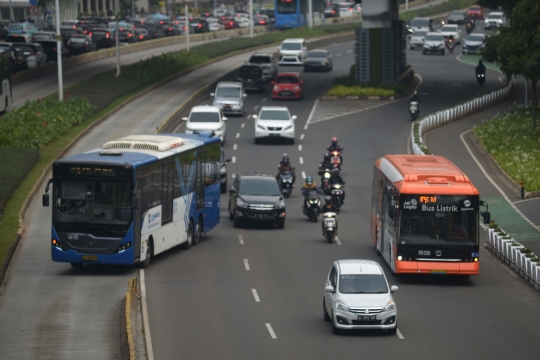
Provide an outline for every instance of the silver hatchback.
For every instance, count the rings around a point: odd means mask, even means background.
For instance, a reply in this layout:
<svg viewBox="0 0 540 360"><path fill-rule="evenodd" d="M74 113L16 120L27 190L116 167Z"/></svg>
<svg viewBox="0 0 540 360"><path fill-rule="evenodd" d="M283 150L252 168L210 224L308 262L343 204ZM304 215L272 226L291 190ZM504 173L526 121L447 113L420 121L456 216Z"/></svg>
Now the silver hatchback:
<svg viewBox="0 0 540 360"><path fill-rule="evenodd" d="M247 96L244 92L242 83L238 82L219 82L216 88L215 93L211 93L210 96L214 97L213 105L219 107L224 114L234 114L242 116L245 114L244 103L244 98Z"/></svg>
<svg viewBox="0 0 540 360"><path fill-rule="evenodd" d="M391 334L397 334L397 309L396 304L391 294L398 290L397 286L389 287L387 280L381 267L377 262L368 260L339 260L334 262L327 277L323 301L323 308L324 320L332 322L334 334L338 334L340 330L351 329L385 329Z"/></svg>

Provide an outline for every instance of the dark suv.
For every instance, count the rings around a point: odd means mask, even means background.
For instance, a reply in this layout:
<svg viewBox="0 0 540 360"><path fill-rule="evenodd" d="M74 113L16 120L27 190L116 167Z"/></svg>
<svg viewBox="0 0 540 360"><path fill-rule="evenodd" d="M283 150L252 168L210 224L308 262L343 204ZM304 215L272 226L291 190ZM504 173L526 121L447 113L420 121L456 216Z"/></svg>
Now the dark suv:
<svg viewBox="0 0 540 360"><path fill-rule="evenodd" d="M239 173L236 177L229 191L229 205L228 203L229 218L234 221L234 226L239 227L243 222L250 221L260 221L276 223L279 229L284 228L285 220L285 203L277 182L274 176L266 174L252 173Z"/></svg>
<svg viewBox="0 0 540 360"><path fill-rule="evenodd" d="M265 88L265 80L262 66L258 64L247 64L241 66L238 70L237 76L237 80L243 84L244 90L249 91L257 91L264 94Z"/></svg>
<svg viewBox="0 0 540 360"><path fill-rule="evenodd" d="M277 62L272 53L254 53L248 61L248 64L255 64L261 66L263 70L263 78L267 81L274 80L278 73L278 66Z"/></svg>

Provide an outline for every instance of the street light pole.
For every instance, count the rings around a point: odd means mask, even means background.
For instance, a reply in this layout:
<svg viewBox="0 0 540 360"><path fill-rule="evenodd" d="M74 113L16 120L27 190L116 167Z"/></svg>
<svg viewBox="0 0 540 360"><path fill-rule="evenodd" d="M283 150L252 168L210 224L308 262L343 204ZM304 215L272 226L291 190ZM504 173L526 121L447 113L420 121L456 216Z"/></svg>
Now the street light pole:
<svg viewBox="0 0 540 360"><path fill-rule="evenodd" d="M249 13L250 27L250 37L252 38L254 36L253 33L253 0L248 0L250 1L249 6Z"/></svg>
<svg viewBox="0 0 540 360"><path fill-rule="evenodd" d="M62 45L63 47L62 39L60 31L60 25L59 4L59 0L55 0L56 31L57 51L57 61L58 77L59 97L59 101L63 101L63 83L62 62Z"/></svg>
<svg viewBox="0 0 540 360"><path fill-rule="evenodd" d="M115 2L115 10L116 14L115 18L116 24L116 59L117 57L116 65L117 71L116 73L116 77L120 77L121 73L120 64L120 59L119 38L119 12L118 14L119 6L119 1L117 0Z"/></svg>
<svg viewBox="0 0 540 360"><path fill-rule="evenodd" d="M185 13L186 35L186 51L188 51L190 50L189 37L190 28L191 26L189 18L188 10L188 6L186 3L185 8Z"/></svg>
<svg viewBox="0 0 540 360"><path fill-rule="evenodd" d="M135 18L134 4L135 0L131 0L131 17L134 18Z"/></svg>
<svg viewBox="0 0 540 360"><path fill-rule="evenodd" d="M308 21L309 27L312 28L313 26L313 13L312 0L308 0L308 17L309 15Z"/></svg>
<svg viewBox="0 0 540 360"><path fill-rule="evenodd" d="M406 0L405 3L405 10L408 10L409 8L409 0Z"/></svg>

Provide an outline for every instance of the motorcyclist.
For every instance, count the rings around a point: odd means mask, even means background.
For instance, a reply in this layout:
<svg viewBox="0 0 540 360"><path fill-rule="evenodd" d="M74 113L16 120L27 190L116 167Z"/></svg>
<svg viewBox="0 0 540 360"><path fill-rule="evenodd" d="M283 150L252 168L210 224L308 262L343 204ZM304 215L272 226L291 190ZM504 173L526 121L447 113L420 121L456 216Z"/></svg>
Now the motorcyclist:
<svg viewBox="0 0 540 360"><path fill-rule="evenodd" d="M330 212L337 213L337 209L334 205L332 201L332 197L330 196L326 196L325 199L325 204L321 206L321 214L326 214L324 213ZM325 225L323 220L322 225L322 233L324 237L324 231ZM337 221L336 223L336 234L337 232Z"/></svg>
<svg viewBox="0 0 540 360"><path fill-rule="evenodd" d="M310 192L314 191L319 192L317 188L316 184L311 176L307 176L305 181L301 189L302 195L304 195L304 209L307 209L307 198Z"/></svg>
<svg viewBox="0 0 540 360"><path fill-rule="evenodd" d="M323 162L322 162L319 164L318 175L322 175L325 169L331 169L332 167L331 158L329 153L325 153Z"/></svg>
<svg viewBox="0 0 540 360"><path fill-rule="evenodd" d="M327 149L330 154L333 151L339 151L340 153L340 162L342 166L343 164L343 158L341 155L342 151L343 153L343 148L338 145L338 141L337 137L332 137L331 140L331 144Z"/></svg>
<svg viewBox="0 0 540 360"><path fill-rule="evenodd" d="M466 27L470 27L472 29L476 28L475 27L475 21L473 17L467 17L465 21L465 25Z"/></svg>
<svg viewBox="0 0 540 360"><path fill-rule="evenodd" d="M332 175L330 179L329 178L329 183L330 185L339 184L344 185L345 183L341 176L340 177L339 170L336 168L334 168L332 172ZM345 193L343 190L342 201L344 204L345 197ZM327 190L328 196L331 192L331 187Z"/></svg>
<svg viewBox="0 0 540 360"><path fill-rule="evenodd" d="M486 72L486 68L483 64L483 61L481 60L479 60L478 65L475 70L477 75L480 74L485 74Z"/></svg>
<svg viewBox="0 0 540 360"><path fill-rule="evenodd" d="M409 98L409 112L411 108L411 105L410 105L412 102L416 102L417 104L417 109L418 113L420 112L419 105L420 101L417 90L416 92L415 90L414 92L410 99Z"/></svg>
<svg viewBox="0 0 540 360"><path fill-rule="evenodd" d="M450 48L451 46L455 46L455 41L453 35L449 35L446 39L445 42L447 47Z"/></svg>
<svg viewBox="0 0 540 360"><path fill-rule="evenodd" d="M279 182L279 178L282 172L288 171L291 172L291 173L293 177L292 181L292 185L293 189L295 187L295 183L296 177L294 170L295 169L290 163L289 157L287 153L282 154L282 159L281 161L278 165L278 175L277 173L276 178Z"/></svg>

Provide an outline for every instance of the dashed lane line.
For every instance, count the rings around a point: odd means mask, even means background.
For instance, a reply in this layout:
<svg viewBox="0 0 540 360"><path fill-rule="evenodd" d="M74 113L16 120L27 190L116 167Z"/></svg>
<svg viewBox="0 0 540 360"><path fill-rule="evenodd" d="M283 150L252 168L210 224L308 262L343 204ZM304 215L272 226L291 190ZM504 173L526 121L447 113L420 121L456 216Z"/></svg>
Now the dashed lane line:
<svg viewBox="0 0 540 360"><path fill-rule="evenodd" d="M257 289L251 289L255 300L255 302L260 302L260 299L256 290Z"/></svg>
<svg viewBox="0 0 540 360"><path fill-rule="evenodd" d="M244 243L243 235L238 235L239 239L239 243L243 245Z"/></svg>
<svg viewBox="0 0 540 360"><path fill-rule="evenodd" d="M306 175L305 171L302 171L301 174L303 179L306 179Z"/></svg>
<svg viewBox="0 0 540 360"><path fill-rule="evenodd" d="M257 104L254 108L254 110L257 110L259 106Z"/></svg>
<svg viewBox="0 0 540 360"><path fill-rule="evenodd" d="M347 53L352 53L352 50L347 50Z"/></svg>
<svg viewBox="0 0 540 360"><path fill-rule="evenodd" d="M342 245L341 241L340 241L338 236L335 237L335 241L338 245Z"/></svg>
<svg viewBox="0 0 540 360"><path fill-rule="evenodd" d="M307 123L304 127L304 130L307 130L308 129L308 125Z"/></svg>
<svg viewBox="0 0 540 360"><path fill-rule="evenodd" d="M300 157L299 159L299 163L302 164L304 164L303 157Z"/></svg>
<svg viewBox="0 0 540 360"><path fill-rule="evenodd" d="M236 163L236 156L233 156L232 159L232 163Z"/></svg>
<svg viewBox="0 0 540 360"><path fill-rule="evenodd" d="M239 138L240 137L240 133L239 132L236 134L236 138Z"/></svg>
<svg viewBox="0 0 540 360"><path fill-rule="evenodd" d="M234 144L233 146L233 150L237 150L237 144Z"/></svg>
<svg viewBox="0 0 540 360"><path fill-rule="evenodd" d="M265 324L269 332L272 339L277 339L277 337L270 323L267 323Z"/></svg>
<svg viewBox="0 0 540 360"><path fill-rule="evenodd" d="M249 263L247 259L245 259L243 260L246 271L250 271L250 268Z"/></svg>
<svg viewBox="0 0 540 360"><path fill-rule="evenodd" d="M266 98L264 98L260 101L265 102L266 100Z"/></svg>
<svg viewBox="0 0 540 360"><path fill-rule="evenodd" d="M405 339L401 332L400 331L398 327L396 334L397 332L397 336L400 337L398 338L402 340Z"/></svg>
<svg viewBox="0 0 540 360"><path fill-rule="evenodd" d="M298 150L301 151L302 151L302 145L298 145Z"/></svg>
<svg viewBox="0 0 540 360"><path fill-rule="evenodd" d="M242 123L240 127L243 128L245 127L245 123ZM248 118L252 116L250 115L248 115Z"/></svg>
<svg viewBox="0 0 540 360"><path fill-rule="evenodd" d="M304 138L304 134L301 134L300 139L301 140L305 139Z"/></svg>

